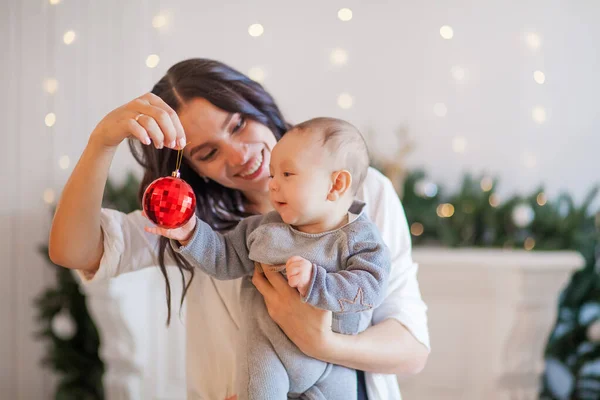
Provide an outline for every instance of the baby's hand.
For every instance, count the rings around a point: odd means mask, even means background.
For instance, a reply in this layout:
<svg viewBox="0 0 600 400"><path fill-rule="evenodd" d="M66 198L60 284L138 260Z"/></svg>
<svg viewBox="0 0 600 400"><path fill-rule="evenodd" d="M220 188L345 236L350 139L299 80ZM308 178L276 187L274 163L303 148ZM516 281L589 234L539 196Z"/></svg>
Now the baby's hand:
<svg viewBox="0 0 600 400"><path fill-rule="evenodd" d="M196 217L192 216L193 217L181 227L174 229L169 229L157 227L156 226L152 227L147 226L144 228L146 232L167 237L167 238L177 240L183 247L187 244L191 238L196 225ZM142 210L142 214L147 218L146 214Z"/></svg>
<svg viewBox="0 0 600 400"><path fill-rule="evenodd" d="M310 284L312 277L312 273L313 267L311 262L299 256L293 256L286 261L286 273L289 285L296 288L303 297L305 296Z"/></svg>

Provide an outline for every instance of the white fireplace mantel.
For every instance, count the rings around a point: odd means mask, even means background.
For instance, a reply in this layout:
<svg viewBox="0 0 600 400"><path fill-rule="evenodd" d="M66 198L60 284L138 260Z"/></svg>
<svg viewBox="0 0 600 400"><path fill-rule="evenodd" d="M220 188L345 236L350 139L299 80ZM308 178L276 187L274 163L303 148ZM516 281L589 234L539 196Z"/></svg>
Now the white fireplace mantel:
<svg viewBox="0 0 600 400"><path fill-rule="evenodd" d="M433 400L534 399L541 370L543 349L555 318L558 295L574 270L583 266L583 258L575 252L535 252L480 249L448 249L418 248L413 251L413 258L419 265L419 280L423 296L429 308L428 314L431 334L432 351L426 369L416 377L400 379L404 399ZM176 305L171 328L165 328L164 282L158 268L148 268L96 285L85 286L90 311L99 329L102 343L100 353L107 367L104 381L107 400L148 399L185 399L185 316L179 317ZM177 304L181 289L177 285L180 281L174 274L172 304Z"/></svg>
<svg viewBox="0 0 600 400"><path fill-rule="evenodd" d="M537 399L540 375L543 369L543 351L556 317L558 297L573 272L584 266L584 258L577 252L542 252L518 250L419 248L413 251L413 258L419 265L419 281L423 297L429 308L428 313L432 350L426 369L417 376L400 379L404 399L431 400L436 399L454 400Z"/></svg>

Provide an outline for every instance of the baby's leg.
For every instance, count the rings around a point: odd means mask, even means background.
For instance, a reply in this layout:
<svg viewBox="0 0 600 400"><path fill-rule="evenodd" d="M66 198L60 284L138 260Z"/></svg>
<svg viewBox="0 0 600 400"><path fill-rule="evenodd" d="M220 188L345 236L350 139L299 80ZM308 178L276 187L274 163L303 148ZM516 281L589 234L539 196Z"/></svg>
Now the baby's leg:
<svg viewBox="0 0 600 400"><path fill-rule="evenodd" d="M323 378L317 382L314 386L309 389L302 395L301 399L312 400L357 400L357 376L356 371L339 365L329 364L331 369L328 374L324 374Z"/></svg>
<svg viewBox="0 0 600 400"><path fill-rule="evenodd" d="M257 319L260 329L255 333L262 335L268 339L272 346L271 347L277 355L285 369L289 378L289 391L292 393L303 393L311 387L323 376L326 371L328 364L322 361L309 357L300 351L296 345L290 340L276 323L269 316L265 306L264 301L261 296L255 315L261 317Z"/></svg>
<svg viewBox="0 0 600 400"><path fill-rule="evenodd" d="M253 285L244 280L242 284L241 296L242 306L242 329L240 341L241 348L238 352L238 365L237 374L238 400L277 400L286 399L290 388L288 375L284 366L268 338L261 329L260 324L265 317L263 312L264 304L263 298Z"/></svg>
<svg viewBox="0 0 600 400"><path fill-rule="evenodd" d="M290 388L289 378L284 366L268 340L264 335L253 335L249 336L253 339L248 350L249 361L247 374L249 376L247 389L249 394L248 400L275 400L286 399Z"/></svg>

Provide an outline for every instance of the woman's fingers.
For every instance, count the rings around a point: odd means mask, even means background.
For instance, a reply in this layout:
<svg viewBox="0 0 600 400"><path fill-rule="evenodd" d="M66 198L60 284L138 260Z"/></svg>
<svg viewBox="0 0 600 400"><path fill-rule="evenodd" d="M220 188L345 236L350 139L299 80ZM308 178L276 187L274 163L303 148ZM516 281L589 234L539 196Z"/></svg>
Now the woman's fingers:
<svg viewBox="0 0 600 400"><path fill-rule="evenodd" d="M146 145L151 145L151 139L148 133L144 127L135 120L135 116L127 121L127 129L129 133L135 137L142 143Z"/></svg>
<svg viewBox="0 0 600 400"><path fill-rule="evenodd" d="M146 130L154 143L155 147L160 149L164 146L172 148L176 147L177 134L175 124L171 118L175 118L179 121L175 112L168 107L169 111L150 103L151 96L145 95L134 100L129 104L129 108L135 113L134 119ZM174 117L171 117L171 110Z"/></svg>
<svg viewBox="0 0 600 400"><path fill-rule="evenodd" d="M161 98L157 96L152 93L148 93L147 96L149 103L164 110L167 114L171 120L175 130L176 147L182 148L185 147L186 143L185 133L179 117L175 111Z"/></svg>
<svg viewBox="0 0 600 400"><path fill-rule="evenodd" d="M164 137L163 133L161 129L154 119L150 116L145 114L139 114L134 120L145 130L147 134L150 138L156 149L162 149L164 145Z"/></svg>
<svg viewBox="0 0 600 400"><path fill-rule="evenodd" d="M265 276L273 287L277 292L290 291L291 289L287 281L280 272L274 271L270 268L265 268L263 267Z"/></svg>
<svg viewBox="0 0 600 400"><path fill-rule="evenodd" d="M264 274L260 271L259 267L255 267L254 274L253 272L252 282L260 293L266 298L270 298L276 294L276 293L270 282L267 279Z"/></svg>
<svg viewBox="0 0 600 400"><path fill-rule="evenodd" d="M156 148L159 149L165 146L169 147L175 135L175 129L170 119L167 115L166 112L141 100L138 100L135 106L136 117L135 115L134 120L145 129L152 140Z"/></svg>

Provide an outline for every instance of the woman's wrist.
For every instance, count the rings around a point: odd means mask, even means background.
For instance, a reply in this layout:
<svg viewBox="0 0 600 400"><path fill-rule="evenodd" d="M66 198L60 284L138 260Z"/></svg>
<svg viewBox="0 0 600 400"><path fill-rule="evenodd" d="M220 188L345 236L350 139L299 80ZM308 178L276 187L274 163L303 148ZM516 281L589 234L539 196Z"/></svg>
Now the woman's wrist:
<svg viewBox="0 0 600 400"><path fill-rule="evenodd" d="M344 365L345 357L344 359L344 354L348 352L348 349L355 345L358 337L358 335L349 335L337 333L331 331L327 336L327 338L320 343L317 350L318 356L314 357L326 362L340 365Z"/></svg>
<svg viewBox="0 0 600 400"><path fill-rule="evenodd" d="M107 145L104 141L102 137L102 133L98 130L98 126L90 135L88 141L88 147L92 149L93 151L115 153L117 149L118 145L116 146Z"/></svg>

